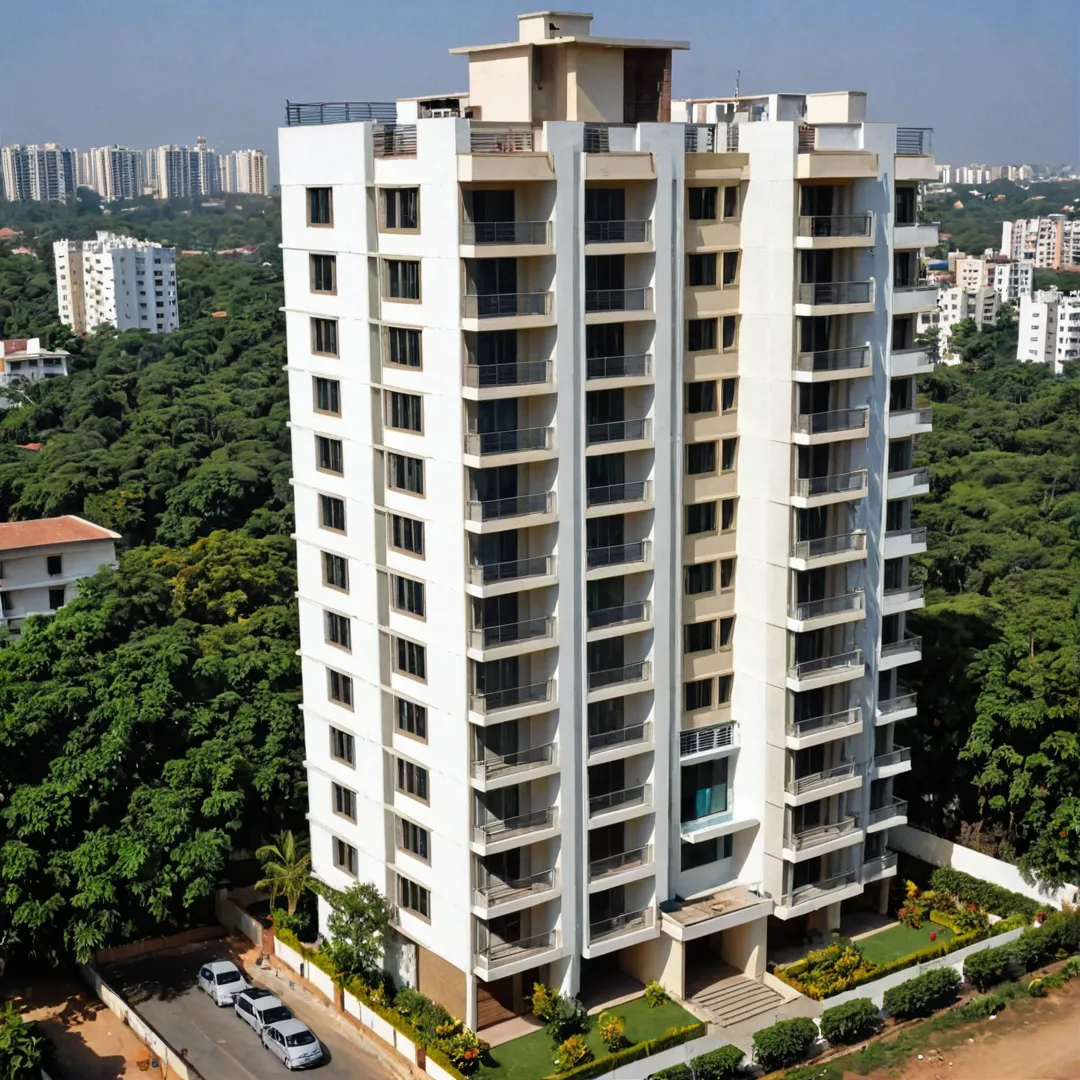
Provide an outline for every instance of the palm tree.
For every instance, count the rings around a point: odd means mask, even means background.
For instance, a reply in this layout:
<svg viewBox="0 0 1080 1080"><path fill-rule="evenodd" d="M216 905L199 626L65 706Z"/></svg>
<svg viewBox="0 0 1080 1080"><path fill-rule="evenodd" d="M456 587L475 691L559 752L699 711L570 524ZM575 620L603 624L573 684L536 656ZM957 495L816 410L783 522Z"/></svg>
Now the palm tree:
<svg viewBox="0 0 1080 1080"><path fill-rule="evenodd" d="M256 857L262 864L264 876L256 885L259 890L270 894L271 911L279 895L286 898L288 915L293 915L300 899L306 889L310 888L310 867L311 859L306 839L297 840L290 829L273 836L273 843L261 846L256 852Z"/></svg>

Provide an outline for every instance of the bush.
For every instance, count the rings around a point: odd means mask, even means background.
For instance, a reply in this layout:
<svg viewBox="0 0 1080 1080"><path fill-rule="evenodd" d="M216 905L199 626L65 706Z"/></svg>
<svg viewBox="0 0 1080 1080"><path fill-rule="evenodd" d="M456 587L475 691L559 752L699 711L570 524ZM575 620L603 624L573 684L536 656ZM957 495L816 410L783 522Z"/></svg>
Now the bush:
<svg viewBox="0 0 1080 1080"><path fill-rule="evenodd" d="M874 1034L880 1025L881 1020L879 1010L869 997L852 1000L825 1010L820 1019L821 1035L834 1045L855 1043Z"/></svg>
<svg viewBox="0 0 1080 1080"><path fill-rule="evenodd" d="M965 959L963 969L965 979L982 992L997 984L1006 980L1008 976L1008 968L1014 956L1012 943L998 947L984 950Z"/></svg>
<svg viewBox="0 0 1080 1080"><path fill-rule="evenodd" d="M948 893L961 903L973 903L984 911L1003 916L1018 914L1026 915L1029 922L1041 908L1040 904L1020 894L950 868L940 867L931 874L931 886L934 890Z"/></svg>
<svg viewBox="0 0 1080 1080"><path fill-rule="evenodd" d="M289 914L285 909L272 909L271 918L276 930L286 929L298 937L307 934L310 926L310 918L307 913L299 910L293 914Z"/></svg>
<svg viewBox="0 0 1080 1080"><path fill-rule="evenodd" d="M663 1050L703 1036L706 1032L706 1025L700 1021L681 1028L673 1028L664 1034L654 1039L635 1044L623 1050L603 1056L558 1076L557 1080L592 1080L611 1072L619 1067L654 1055ZM692 1079L687 1075L686 1080Z"/></svg>
<svg viewBox="0 0 1080 1080"><path fill-rule="evenodd" d="M902 1019L928 1015L936 1009L953 1001L961 979L956 971L949 967L941 967L926 972L886 991L883 998L884 1009L895 1018Z"/></svg>
<svg viewBox="0 0 1080 1080"><path fill-rule="evenodd" d="M557 995L554 990L542 983L534 983L531 1004L533 1014L545 1024L550 1020Z"/></svg>
<svg viewBox="0 0 1080 1080"><path fill-rule="evenodd" d="M754 1055L756 1062L769 1071L794 1065L805 1058L818 1036L817 1025L810 1019L802 1016L778 1022L753 1034Z"/></svg>
<svg viewBox="0 0 1080 1080"><path fill-rule="evenodd" d="M570 998L556 992L550 1016L544 1028L552 1039L553 1043L557 1048L562 1046L571 1036L588 1034L593 1021L578 998Z"/></svg>
<svg viewBox="0 0 1080 1080"><path fill-rule="evenodd" d="M657 1008L664 1004L670 1000L669 994L658 981L652 980L645 986L644 996L650 1008Z"/></svg>
<svg viewBox="0 0 1080 1080"><path fill-rule="evenodd" d="M556 1059L559 1072L567 1071L592 1060L593 1054L583 1035L575 1034L570 1036L559 1045Z"/></svg>
<svg viewBox="0 0 1080 1080"><path fill-rule="evenodd" d="M972 1022L985 1019L1001 1010L1005 1005L1005 999L997 994L986 994L977 996L957 1007L955 1014L964 1022Z"/></svg>
<svg viewBox="0 0 1080 1080"><path fill-rule="evenodd" d="M693 1080L693 1074L687 1064L679 1064L658 1070L648 1076L647 1080Z"/></svg>
<svg viewBox="0 0 1080 1080"><path fill-rule="evenodd" d="M1009 916L1001 919L990 927L989 932L989 936L997 936L1008 932L1013 929L1022 928L1029 925L1031 920L1025 915L1021 913Z"/></svg>
<svg viewBox="0 0 1080 1080"><path fill-rule="evenodd" d="M731 1080L740 1075L742 1062L745 1056L744 1052L734 1045L729 1044L691 1059L693 1074L698 1080Z"/></svg>
<svg viewBox="0 0 1080 1080"><path fill-rule="evenodd" d="M599 1019L599 1033L609 1052L613 1052L622 1049L628 1045L624 1018L610 1013L603 1013Z"/></svg>

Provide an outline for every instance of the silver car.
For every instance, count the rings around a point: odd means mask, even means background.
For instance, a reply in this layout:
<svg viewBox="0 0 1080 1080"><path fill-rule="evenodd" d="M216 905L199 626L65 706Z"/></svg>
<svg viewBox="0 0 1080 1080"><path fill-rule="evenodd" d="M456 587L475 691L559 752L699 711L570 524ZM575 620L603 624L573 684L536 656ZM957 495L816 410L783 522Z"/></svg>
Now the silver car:
<svg viewBox="0 0 1080 1080"><path fill-rule="evenodd" d="M261 1040L265 1048L281 1060L287 1069L292 1070L306 1067L315 1064L323 1058L322 1048L318 1040L306 1025L294 1018L265 1026L261 1032Z"/></svg>
<svg viewBox="0 0 1080 1080"><path fill-rule="evenodd" d="M199 970L197 984L220 1007L232 1005L236 996L249 988L249 984L235 964L230 961L218 961L206 962Z"/></svg>

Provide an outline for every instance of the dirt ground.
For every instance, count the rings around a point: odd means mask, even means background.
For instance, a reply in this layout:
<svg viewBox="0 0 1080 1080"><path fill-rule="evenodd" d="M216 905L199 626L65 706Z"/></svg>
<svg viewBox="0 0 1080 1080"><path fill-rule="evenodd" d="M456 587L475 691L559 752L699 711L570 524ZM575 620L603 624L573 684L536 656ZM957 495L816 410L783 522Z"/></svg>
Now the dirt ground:
<svg viewBox="0 0 1080 1080"><path fill-rule="evenodd" d="M983 1022L976 1026L943 1034L923 1051L923 1060L913 1058L897 1069L875 1070L867 1080L1080 1080L1080 986L1073 982L1041 999L1020 999L1009 1003L996 1020Z"/></svg>

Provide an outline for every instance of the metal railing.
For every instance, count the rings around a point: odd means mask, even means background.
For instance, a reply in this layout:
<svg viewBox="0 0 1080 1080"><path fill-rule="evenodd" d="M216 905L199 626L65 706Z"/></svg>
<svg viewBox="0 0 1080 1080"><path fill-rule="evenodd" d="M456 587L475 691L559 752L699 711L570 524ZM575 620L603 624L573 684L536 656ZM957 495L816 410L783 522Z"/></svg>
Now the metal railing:
<svg viewBox="0 0 1080 1080"><path fill-rule="evenodd" d="M548 243L550 238L550 222L546 220L538 221L515 221L501 222L482 222L464 221L461 227L461 243L467 245L505 244L510 245L542 245Z"/></svg>
<svg viewBox="0 0 1080 1080"><path fill-rule="evenodd" d="M785 906L792 906L841 889L857 882L859 871L853 869L814 883L810 883L793 890L785 899Z"/></svg>
<svg viewBox="0 0 1080 1080"><path fill-rule="evenodd" d="M495 877L488 877L482 884L478 884L475 891L477 900L480 904L486 906L511 900L530 894L549 891L554 888L556 880L556 870L552 868L535 874L506 881Z"/></svg>
<svg viewBox="0 0 1080 1080"><path fill-rule="evenodd" d="M499 153L532 152L534 148L533 130L516 130L511 128L499 129L492 129L472 127L470 131L470 153Z"/></svg>
<svg viewBox="0 0 1080 1080"><path fill-rule="evenodd" d="M596 630L646 621L651 617L651 605L649 601L636 601L587 612L587 630Z"/></svg>
<svg viewBox="0 0 1080 1080"><path fill-rule="evenodd" d="M810 305L828 305L870 303L873 298L873 280L864 281L800 283L798 287L798 303Z"/></svg>
<svg viewBox="0 0 1080 1080"><path fill-rule="evenodd" d="M894 697L877 701L877 712L883 715L889 715L893 713L917 707L917 694L913 692L905 692Z"/></svg>
<svg viewBox="0 0 1080 1080"><path fill-rule="evenodd" d="M717 129L715 124L695 124L689 123L685 125L684 138L684 149L685 153L715 152L717 144Z"/></svg>
<svg viewBox="0 0 1080 1080"><path fill-rule="evenodd" d="M877 808L870 808L868 819L869 824L877 824L893 817L902 816L906 817L907 811L907 800L895 800L893 802Z"/></svg>
<svg viewBox="0 0 1080 1080"><path fill-rule="evenodd" d="M647 219L638 220L585 221L585 243L635 243L646 242L651 239L651 221Z"/></svg>
<svg viewBox="0 0 1080 1080"><path fill-rule="evenodd" d="M548 555L500 562L474 565L467 565L467 582L473 585L486 585L554 574L554 556Z"/></svg>
<svg viewBox="0 0 1080 1080"><path fill-rule="evenodd" d="M833 730L840 731L858 725L862 719L862 712L860 708L854 707L848 709L813 717L789 720L787 727L788 734L800 737Z"/></svg>
<svg viewBox="0 0 1080 1080"><path fill-rule="evenodd" d="M638 541L638 542L586 549L586 569L597 569L611 566L641 563L647 561L648 555L648 541Z"/></svg>
<svg viewBox="0 0 1080 1080"><path fill-rule="evenodd" d="M795 431L802 434L811 435L860 430L869 425L869 407L859 407L806 414L797 414L794 421Z"/></svg>
<svg viewBox="0 0 1080 1080"><path fill-rule="evenodd" d="M898 127L896 131L896 153L918 155L931 153L932 128Z"/></svg>
<svg viewBox="0 0 1080 1080"><path fill-rule="evenodd" d="M373 153L376 158L415 157L417 152L417 133L415 124L384 124L376 127L373 132Z"/></svg>
<svg viewBox="0 0 1080 1080"><path fill-rule="evenodd" d="M786 784L786 790L791 794L798 795L813 791L856 776L857 761L843 763L832 768L789 780Z"/></svg>
<svg viewBox="0 0 1080 1080"><path fill-rule="evenodd" d="M630 744L651 743L652 739L652 723L647 721L642 723L625 725L611 731L590 732L588 736L588 748L591 753Z"/></svg>
<svg viewBox="0 0 1080 1080"><path fill-rule="evenodd" d="M905 537L913 544L925 544L927 539L927 531L926 527L914 527L910 528L891 530L886 531L885 535L886 539L894 539Z"/></svg>
<svg viewBox="0 0 1080 1080"><path fill-rule="evenodd" d="M803 237L831 237L846 238L867 237L871 236L873 217L870 212L850 215L804 215L799 217L797 235Z"/></svg>
<svg viewBox="0 0 1080 1080"><path fill-rule="evenodd" d="M645 783L591 797L589 801L589 816L629 806L651 805L652 799L652 784Z"/></svg>
<svg viewBox="0 0 1080 1080"><path fill-rule="evenodd" d="M814 151L816 148L816 127L809 125L801 125L798 130L798 135L797 152L801 153Z"/></svg>
<svg viewBox="0 0 1080 1080"><path fill-rule="evenodd" d="M737 745L735 722L721 724L680 732L680 757L685 757L712 752Z"/></svg>
<svg viewBox="0 0 1080 1080"><path fill-rule="evenodd" d="M617 685L630 684L648 681L651 675L651 664L645 660L635 663L588 673L588 689L591 691Z"/></svg>
<svg viewBox="0 0 1080 1080"><path fill-rule="evenodd" d="M557 947L556 931L553 930L515 941L490 943L477 949L477 956L488 968L511 963L529 954Z"/></svg>
<svg viewBox="0 0 1080 1080"><path fill-rule="evenodd" d="M883 657L896 655L914 651L921 652L922 646L922 640L921 636L913 636L889 643L882 643L881 648L881 656Z"/></svg>
<svg viewBox="0 0 1080 1080"><path fill-rule="evenodd" d="M907 747L899 747L894 745L894 749L889 752L877 755L873 759L873 765L877 768L882 768L912 760L911 759L911 748Z"/></svg>
<svg viewBox="0 0 1080 1080"><path fill-rule="evenodd" d="M793 366L795 370L806 372L830 372L854 370L869 368L871 355L869 344L833 350L821 350L796 354Z"/></svg>
<svg viewBox="0 0 1080 1080"><path fill-rule="evenodd" d="M397 107L395 102L358 102L354 101L301 103L286 101L286 118L287 126L296 126L371 121L378 123L395 123L397 115Z"/></svg>
<svg viewBox="0 0 1080 1080"><path fill-rule="evenodd" d="M473 775L478 778L486 779L510 773L525 771L532 767L552 764L555 759L555 743L549 743L501 755L485 750L483 758L473 761Z"/></svg>
<svg viewBox="0 0 1080 1080"><path fill-rule="evenodd" d="M818 496L856 492L865 489L867 485L867 473L865 469L852 472L814 477L795 478L793 495L805 498Z"/></svg>
<svg viewBox="0 0 1080 1080"><path fill-rule="evenodd" d="M865 596L863 590L856 590L846 594L798 603L792 604L789 610L791 618L802 621L846 612L863 610L865 605Z"/></svg>
<svg viewBox="0 0 1080 1080"><path fill-rule="evenodd" d="M887 852L883 855L870 858L864 861L861 870L861 875L864 880L874 878L897 865L899 855L895 852Z"/></svg>
<svg viewBox="0 0 1080 1080"><path fill-rule="evenodd" d="M590 881L618 872L652 864L653 858L653 850L651 845L646 845L641 847L625 851L615 855L590 861L588 867Z"/></svg>
<svg viewBox="0 0 1080 1080"><path fill-rule="evenodd" d="M929 408L923 409L900 409L894 410L890 409L890 419L914 417L914 423L918 425L928 425L932 424L933 416L933 410Z"/></svg>
<svg viewBox="0 0 1080 1080"><path fill-rule="evenodd" d="M929 471L928 467L917 467L903 470L891 471L887 474L888 481L910 478L914 486L929 485Z"/></svg>
<svg viewBox="0 0 1080 1080"><path fill-rule="evenodd" d="M605 153L610 152L610 133L609 126L605 124L585 124L583 138L583 148L585 153Z"/></svg>
<svg viewBox="0 0 1080 1080"><path fill-rule="evenodd" d="M510 363L477 365L465 364L463 372L463 381L466 386L484 388L545 384L551 381L551 365L548 360Z"/></svg>
<svg viewBox="0 0 1080 1080"><path fill-rule="evenodd" d="M471 695L470 708L475 712L489 714L496 711L550 701L553 691L553 680L549 679L541 682L485 692L476 692Z"/></svg>
<svg viewBox="0 0 1080 1080"><path fill-rule="evenodd" d="M854 532L795 542L792 549L792 557L805 560L830 556L853 551L862 551L866 549L866 535L863 530Z"/></svg>
<svg viewBox="0 0 1080 1080"><path fill-rule="evenodd" d="M585 313L616 311L647 311L652 309L652 289L648 287L638 288L602 289L587 290L585 294Z"/></svg>
<svg viewBox="0 0 1080 1080"><path fill-rule="evenodd" d="M474 834L477 841L490 843L525 833L553 827L555 823L555 807L549 807L504 819L494 819L475 825Z"/></svg>
<svg viewBox="0 0 1080 1080"><path fill-rule="evenodd" d="M739 149L739 125L736 123L729 123L727 127L725 144L727 152L737 152Z"/></svg>
<svg viewBox="0 0 1080 1080"><path fill-rule="evenodd" d="M551 514L554 508L554 492L541 492L488 500L470 500L467 504L468 520L484 522L537 514Z"/></svg>
<svg viewBox="0 0 1080 1080"><path fill-rule="evenodd" d="M798 679L835 670L858 667L863 666L863 658L861 649L856 649L827 657L821 657L794 663L789 670L789 675Z"/></svg>
<svg viewBox="0 0 1080 1080"><path fill-rule="evenodd" d="M624 913L590 924L589 929L589 940L590 944L625 933L648 928L653 925L655 915L654 908L650 906L636 911Z"/></svg>
<svg viewBox="0 0 1080 1080"><path fill-rule="evenodd" d="M528 292L522 293L468 294L462 296L462 315L467 318L485 318L529 316L540 316L549 314L551 307L551 292Z"/></svg>
<svg viewBox="0 0 1080 1080"><path fill-rule="evenodd" d="M922 584L921 585L905 586L893 588L885 588L883 592L884 598L888 600L898 600L905 602L922 599L925 593L925 588Z"/></svg>
<svg viewBox="0 0 1080 1080"><path fill-rule="evenodd" d="M795 850L802 850L825 843L851 832L858 828L858 820L856 815L850 813L835 823L819 825L789 832L784 839L785 846Z"/></svg>
<svg viewBox="0 0 1080 1080"><path fill-rule="evenodd" d="M651 374L651 353L634 355L602 357L589 357L586 361L586 380L596 380L647 376Z"/></svg>
<svg viewBox="0 0 1080 1080"><path fill-rule="evenodd" d="M600 423L588 424L586 430L586 445L592 445L615 442L642 440L651 438L651 421L647 418L633 419Z"/></svg>
<svg viewBox="0 0 1080 1080"><path fill-rule="evenodd" d="M509 453L551 449L552 441L552 429L548 427L529 428L483 433L471 432L466 434L464 442L464 450L466 454L477 456L497 455Z"/></svg>
<svg viewBox="0 0 1080 1080"><path fill-rule="evenodd" d="M470 647L477 649L488 649L516 643L553 637L554 621L550 616L497 625L470 629Z"/></svg>
<svg viewBox="0 0 1080 1080"><path fill-rule="evenodd" d="M651 481L637 481L591 487L587 488L587 507L625 503L645 502L651 498Z"/></svg>

